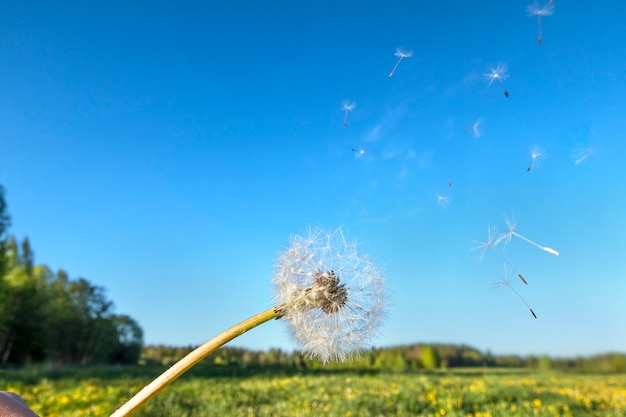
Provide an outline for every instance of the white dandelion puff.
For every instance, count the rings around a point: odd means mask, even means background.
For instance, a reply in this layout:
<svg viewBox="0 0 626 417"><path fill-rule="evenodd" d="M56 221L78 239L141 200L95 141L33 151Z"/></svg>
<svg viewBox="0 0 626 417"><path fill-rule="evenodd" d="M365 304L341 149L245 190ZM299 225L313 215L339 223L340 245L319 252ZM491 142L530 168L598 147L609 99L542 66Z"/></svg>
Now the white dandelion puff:
<svg viewBox="0 0 626 417"><path fill-rule="evenodd" d="M345 112L343 126L345 129L347 126L347 121L349 112L350 112L356 107L356 103L352 102L344 102L343 105L343 109Z"/></svg>
<svg viewBox="0 0 626 417"><path fill-rule="evenodd" d="M398 60L392 70L389 74L389 78L393 76L398 66L403 59L411 57L413 53L412 51L406 51L401 48L396 48L396 52L395 50L394 56L398 57Z"/></svg>
<svg viewBox="0 0 626 417"><path fill-rule="evenodd" d="M347 242L341 229L330 231L317 229L308 231L306 236L292 236L290 247L279 256L274 276L275 300L291 334L306 356L324 361L343 361L365 349L383 321L386 304L386 296L383 273L366 256L358 253L356 243Z"/></svg>
<svg viewBox="0 0 626 417"><path fill-rule="evenodd" d="M542 43L542 17L550 16L554 14L555 10L555 6L552 4L552 0L543 6L541 6L536 2L527 6L526 9L527 14L531 17L536 16L537 18L538 35L537 40L539 47Z"/></svg>
<svg viewBox="0 0 626 417"><path fill-rule="evenodd" d="M503 81L509 77L508 72L508 68L506 64L499 63L496 68L491 68L491 72L484 74L484 75L488 82L488 85L491 86L494 81L497 81L503 90L505 97L509 97L508 91L504 88Z"/></svg>

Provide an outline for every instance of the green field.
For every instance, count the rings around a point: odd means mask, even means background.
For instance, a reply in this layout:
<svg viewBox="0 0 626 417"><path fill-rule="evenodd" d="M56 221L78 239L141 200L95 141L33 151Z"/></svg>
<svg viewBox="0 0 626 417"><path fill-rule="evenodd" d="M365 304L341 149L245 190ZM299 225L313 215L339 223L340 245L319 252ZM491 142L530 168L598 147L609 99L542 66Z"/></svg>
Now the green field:
<svg viewBox="0 0 626 417"><path fill-rule="evenodd" d="M482 369L438 372L397 373L320 372L315 374L265 370L245 375L240 371L208 369L191 371L154 398L135 415L140 416L351 416L542 416L626 416L626 375L610 375ZM159 369L145 367L123 368L103 367L99 368L64 368L0 371L0 388L19 393L41 417L109 416L116 407L159 373Z"/></svg>

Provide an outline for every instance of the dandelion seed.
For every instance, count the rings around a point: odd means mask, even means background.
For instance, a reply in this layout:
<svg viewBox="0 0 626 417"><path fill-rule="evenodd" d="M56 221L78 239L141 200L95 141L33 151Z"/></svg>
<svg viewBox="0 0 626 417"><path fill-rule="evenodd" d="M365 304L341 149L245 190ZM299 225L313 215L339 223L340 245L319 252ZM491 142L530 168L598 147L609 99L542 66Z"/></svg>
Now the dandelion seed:
<svg viewBox="0 0 626 417"><path fill-rule="evenodd" d="M437 194L436 195L438 207L445 207L449 205L450 203L450 197Z"/></svg>
<svg viewBox="0 0 626 417"><path fill-rule="evenodd" d="M490 87L492 83L497 80L503 90L505 97L509 97L508 91L504 88L503 81L509 77L508 73L508 69L506 65L499 63L495 69L491 67L491 72L484 75L487 80Z"/></svg>
<svg viewBox="0 0 626 417"><path fill-rule="evenodd" d="M528 308L535 319L538 317L533 310L527 302L512 285L510 282L510 276L507 267L506 262L504 265L504 279L500 280L493 283L496 288L499 289L504 287L508 287Z"/></svg>
<svg viewBox="0 0 626 417"><path fill-rule="evenodd" d="M394 54L395 56L399 58L392 70L389 74L389 77L392 77L399 64L404 58L408 58L412 56L412 51L405 51L400 48L397 48Z"/></svg>
<svg viewBox="0 0 626 417"><path fill-rule="evenodd" d="M448 187L451 187L452 186L452 182L449 182L448 185Z"/></svg>
<svg viewBox="0 0 626 417"><path fill-rule="evenodd" d="M307 356L318 359L325 363L332 360L342 361L366 348L371 338L376 334L383 319L386 306L386 294L384 277L380 269L370 262L367 256L357 252L357 245L346 240L340 228L330 232L318 229L309 231L307 236L294 236L289 247L278 258L274 279L276 306L249 318L225 331L194 350L150 383L113 413L110 417L124 417L130 415L160 391L200 361L234 338L272 319L283 319L288 325L292 334Z"/></svg>
<svg viewBox="0 0 626 417"><path fill-rule="evenodd" d="M348 113L354 109L356 105L354 102L345 102L343 105L343 110L345 111L343 127L346 128L347 126Z"/></svg>
<svg viewBox="0 0 626 417"><path fill-rule="evenodd" d="M537 38L538 45L541 46L542 42L542 17L549 16L553 15L555 11L555 7L552 3L552 0L543 6L539 6L536 2L532 4L527 6L526 9L528 16L537 16L538 37Z"/></svg>
<svg viewBox="0 0 626 417"><path fill-rule="evenodd" d="M504 216L504 220L507 225L509 229L506 233L500 236L495 242L493 246L497 246L501 241L505 241L505 246L510 242L512 237L515 236L540 249L556 256L559 256L559 252L551 248L541 245L519 234L515 231L516 224L508 218L509 217Z"/></svg>
<svg viewBox="0 0 626 417"><path fill-rule="evenodd" d="M497 238L496 235L496 228L493 226L488 226L488 236L486 242L476 242L477 244L471 249L480 251L478 258L479 261L482 261L487 250L491 249L495 246Z"/></svg>
<svg viewBox="0 0 626 417"><path fill-rule="evenodd" d="M534 145L529 148L529 152L531 160L526 172L530 172L531 168L538 168L541 160L547 158L547 154L545 150L541 146Z"/></svg>
<svg viewBox="0 0 626 417"><path fill-rule="evenodd" d="M475 138L479 138L480 137L482 133L480 129L482 124L482 119L480 118L474 122L470 128L464 130L465 134L466 133L472 132Z"/></svg>
<svg viewBox="0 0 626 417"><path fill-rule="evenodd" d="M352 152L353 152L356 159L359 159L364 155L365 151L364 149L360 149L352 148Z"/></svg>
<svg viewBox="0 0 626 417"><path fill-rule="evenodd" d="M584 148L578 148L573 150L572 155L575 164L577 165L583 162L593 153L593 149L591 147L588 147Z"/></svg>
<svg viewBox="0 0 626 417"><path fill-rule="evenodd" d="M496 246L503 237L496 238L496 231L495 227L488 227L488 238L486 242L478 242L478 245L473 248L475 250L480 250L479 260L482 261L487 250L491 249L501 260L513 270L524 284L528 284L526 280L508 260L506 257L495 248Z"/></svg>

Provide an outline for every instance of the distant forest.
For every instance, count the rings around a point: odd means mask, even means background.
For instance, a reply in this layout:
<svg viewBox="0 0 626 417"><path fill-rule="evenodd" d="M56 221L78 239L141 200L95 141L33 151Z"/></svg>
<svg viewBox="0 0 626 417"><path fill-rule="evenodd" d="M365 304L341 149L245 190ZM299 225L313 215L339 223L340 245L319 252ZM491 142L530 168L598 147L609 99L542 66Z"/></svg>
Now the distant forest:
<svg viewBox="0 0 626 417"><path fill-rule="evenodd" d="M93 284L84 278L71 279L64 270L53 271L44 264L35 265L33 251L27 237L20 241L6 233L10 225L3 188L0 184L0 366L10 366L43 363L74 365L115 364L169 366L191 351L194 347L144 346L142 329L134 319L126 315L114 313L114 303L107 299L104 288ZM262 351L225 347L204 360L203 365L235 370L276 369L294 370L339 369L397 371L425 370L470 367L489 367L551 369L593 372L626 372L626 353L610 353L586 357L558 358L543 356L496 355L463 345L433 344L415 344L413 345L372 349L345 363L324 364L308 359L298 352L288 352L278 349Z"/></svg>
<svg viewBox="0 0 626 417"><path fill-rule="evenodd" d="M204 365L235 369L255 369L264 368L302 370L317 370L321 368L331 370L362 370L402 372L417 370L488 367L493 368L519 368L587 372L626 372L626 353L609 353L585 357L565 358L556 358L544 356L495 355L464 345L436 344L413 344L411 345L382 348L374 348L344 363L330 363L326 364L306 358L298 351L288 352L278 349L271 349L267 351L255 351L242 348L224 347L202 361ZM174 347L160 345L143 347L140 364L169 366L190 352L194 347Z"/></svg>

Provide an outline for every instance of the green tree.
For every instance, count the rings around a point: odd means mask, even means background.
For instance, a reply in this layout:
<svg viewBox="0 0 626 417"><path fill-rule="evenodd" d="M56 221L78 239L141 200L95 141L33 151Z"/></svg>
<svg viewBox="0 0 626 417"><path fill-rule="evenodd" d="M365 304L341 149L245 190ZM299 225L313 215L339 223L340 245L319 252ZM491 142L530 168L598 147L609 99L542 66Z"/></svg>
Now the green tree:
<svg viewBox="0 0 626 417"><path fill-rule="evenodd" d="M71 285L71 281L67 273L63 270L58 270L48 289L50 302L48 303L46 312L47 320L47 335L49 359L55 363L66 364L79 362L80 356L76 341L80 337L84 323L82 311L73 298L70 289Z"/></svg>
<svg viewBox="0 0 626 417"><path fill-rule="evenodd" d="M4 196L5 192L4 187L0 184L0 278L4 276L5 270L4 246L5 240L5 234L8 229L10 225L10 218L7 212L7 206L6 201ZM2 290L0 287L0 293Z"/></svg>
<svg viewBox="0 0 626 417"><path fill-rule="evenodd" d="M143 344L143 331L137 322L129 316L125 315L116 315L111 318L111 323L115 326L116 332L116 337L117 345L115 349L111 349L109 356L109 362L127 364L134 364L138 363L140 357Z"/></svg>
<svg viewBox="0 0 626 417"><path fill-rule="evenodd" d="M546 355L542 355L541 357L540 355L537 361L537 369L542 370L548 370L552 369L553 363L552 364L552 359L550 357Z"/></svg>
<svg viewBox="0 0 626 417"><path fill-rule="evenodd" d="M105 336L107 329L106 317L112 309L113 304L106 299L103 288L92 284L84 278L80 278L70 283L69 287L69 291L71 299L78 311L79 317L79 326L74 342L78 350L78 362L82 364L89 364L93 362L97 355L101 353L104 346Z"/></svg>
<svg viewBox="0 0 626 417"><path fill-rule="evenodd" d="M20 251L14 237L10 237L6 242L4 255L7 267L6 273L2 278L2 302L0 306L0 363L13 362L19 363L42 360L45 355L45 340L44 336L45 320L45 306L47 301L44 289L50 277L50 272L45 265L33 266L33 256L28 240L24 239L22 247L26 252Z"/></svg>
<svg viewBox="0 0 626 417"><path fill-rule="evenodd" d="M433 347L427 345L422 348L421 357L422 364L425 369L435 369L439 367L439 363L440 359L437 353Z"/></svg>

